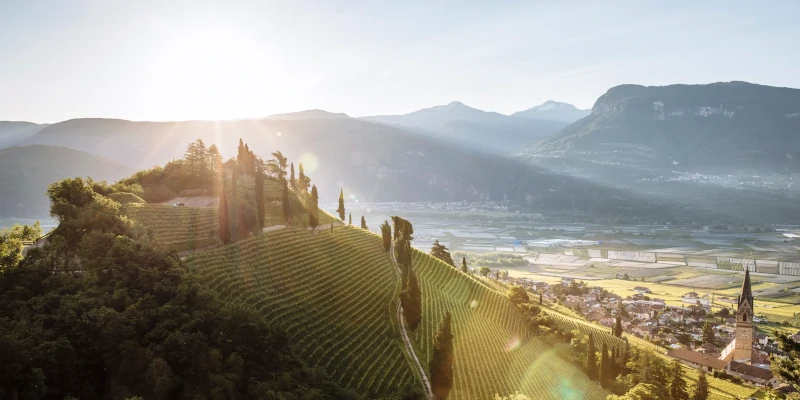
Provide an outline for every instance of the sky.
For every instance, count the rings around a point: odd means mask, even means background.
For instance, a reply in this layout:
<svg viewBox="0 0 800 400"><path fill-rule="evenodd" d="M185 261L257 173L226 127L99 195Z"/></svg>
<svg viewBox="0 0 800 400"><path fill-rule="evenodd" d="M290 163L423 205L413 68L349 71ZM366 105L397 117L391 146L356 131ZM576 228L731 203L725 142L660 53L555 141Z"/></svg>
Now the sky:
<svg viewBox="0 0 800 400"><path fill-rule="evenodd" d="M735 1L593 1L589 2L420 1L226 1L19 0L0 0L0 119L51 123L73 118L96 117L162 121L167 120L256 118L283 112L318 109L358 116L404 113L457 100L477 108L509 114L553 99L589 109L606 90L620 84L667 85L741 80L768 85L800 88L800 24L796 24L800 1L743 2Z"/></svg>

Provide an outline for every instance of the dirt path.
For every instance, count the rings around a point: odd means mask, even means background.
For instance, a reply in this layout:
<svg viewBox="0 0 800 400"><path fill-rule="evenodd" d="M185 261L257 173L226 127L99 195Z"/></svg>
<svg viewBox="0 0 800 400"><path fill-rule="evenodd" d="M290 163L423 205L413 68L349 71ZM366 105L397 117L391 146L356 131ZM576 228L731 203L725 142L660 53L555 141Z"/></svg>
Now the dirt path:
<svg viewBox="0 0 800 400"><path fill-rule="evenodd" d="M429 380L415 352L408 335L403 315L403 311L401 303L398 298L397 309L397 313L399 325L403 341L407 351L411 356L418 373L422 381L425 392L428 399L434 399L434 398ZM394 242L392 242L390 249L391 259L402 286L402 275L394 254Z"/></svg>

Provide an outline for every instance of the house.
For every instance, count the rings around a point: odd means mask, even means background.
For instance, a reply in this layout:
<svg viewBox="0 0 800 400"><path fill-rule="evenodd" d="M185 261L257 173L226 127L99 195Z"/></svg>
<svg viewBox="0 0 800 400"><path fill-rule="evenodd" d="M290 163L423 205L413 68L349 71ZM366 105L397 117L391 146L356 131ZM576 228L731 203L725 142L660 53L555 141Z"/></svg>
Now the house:
<svg viewBox="0 0 800 400"><path fill-rule="evenodd" d="M615 323L615 319L610 317L606 317L608 316L604 317L599 320L600 324L605 325L603 326L609 327L613 326Z"/></svg>
<svg viewBox="0 0 800 400"><path fill-rule="evenodd" d="M641 286L636 286L632 289L638 293L652 293L649 288Z"/></svg>
<svg viewBox="0 0 800 400"><path fill-rule="evenodd" d="M711 343L706 343L701 346L698 347L695 351L702 354L716 353L716 354L720 353L720 349L718 347Z"/></svg>
<svg viewBox="0 0 800 400"><path fill-rule="evenodd" d="M682 363L694 368L707 372L712 372L715 370L723 371L727 367L727 363L717 358L714 358L707 355L692 351L688 349L681 348L679 349L672 349L666 355L678 360Z"/></svg>
<svg viewBox="0 0 800 400"><path fill-rule="evenodd" d="M727 367L726 372L732 375L739 377L745 381L756 385L769 386L775 389L781 382L772 373L769 369L762 368L748 364L731 361Z"/></svg>
<svg viewBox="0 0 800 400"><path fill-rule="evenodd" d="M763 334L757 334L756 336L756 340L760 345L765 346L769 343L769 339L767 335Z"/></svg>

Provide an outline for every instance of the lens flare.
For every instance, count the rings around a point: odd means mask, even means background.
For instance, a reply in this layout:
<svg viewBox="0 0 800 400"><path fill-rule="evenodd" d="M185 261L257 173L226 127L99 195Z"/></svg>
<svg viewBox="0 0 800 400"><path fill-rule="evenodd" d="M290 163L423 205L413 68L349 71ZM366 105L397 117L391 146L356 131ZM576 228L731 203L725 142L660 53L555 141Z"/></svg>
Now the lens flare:
<svg viewBox="0 0 800 400"><path fill-rule="evenodd" d="M319 162L316 156L310 153L305 153L300 156L300 161L303 165L304 169L304 172L309 173L314 171L318 166Z"/></svg>
<svg viewBox="0 0 800 400"><path fill-rule="evenodd" d="M470 304L470 308L475 309L478 307L478 301L476 300L472 300Z"/></svg>
<svg viewBox="0 0 800 400"><path fill-rule="evenodd" d="M506 352L509 352L514 350L519 347L521 343L519 338L515 335L509 341L504 348Z"/></svg>

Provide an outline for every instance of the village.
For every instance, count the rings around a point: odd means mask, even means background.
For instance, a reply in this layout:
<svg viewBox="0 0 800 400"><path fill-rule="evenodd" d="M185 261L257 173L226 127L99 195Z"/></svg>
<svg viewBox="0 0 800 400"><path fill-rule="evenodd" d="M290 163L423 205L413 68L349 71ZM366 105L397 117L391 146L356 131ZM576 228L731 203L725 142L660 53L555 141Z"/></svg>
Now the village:
<svg viewBox="0 0 800 400"><path fill-rule="evenodd" d="M682 306L669 305L662 299L654 297L645 283L634 288L635 294L625 297L610 292L599 286L592 286L582 281L567 277L562 278L560 283L548 283L528 278L507 278L508 283L521 286L529 292L539 294L548 303L569 308L584 318L612 330L619 317L623 332L638 337L664 349L666 355L694 368L724 379L781 389L788 389L770 370L770 355L783 355L771 338L763 334L755 334L755 324L762 322L753 312L753 300L748 271L742 286L742 293L734 299L717 298L716 301L732 303L732 307L712 311L712 297L688 290L682 297ZM791 338L800 343L800 332Z"/></svg>

